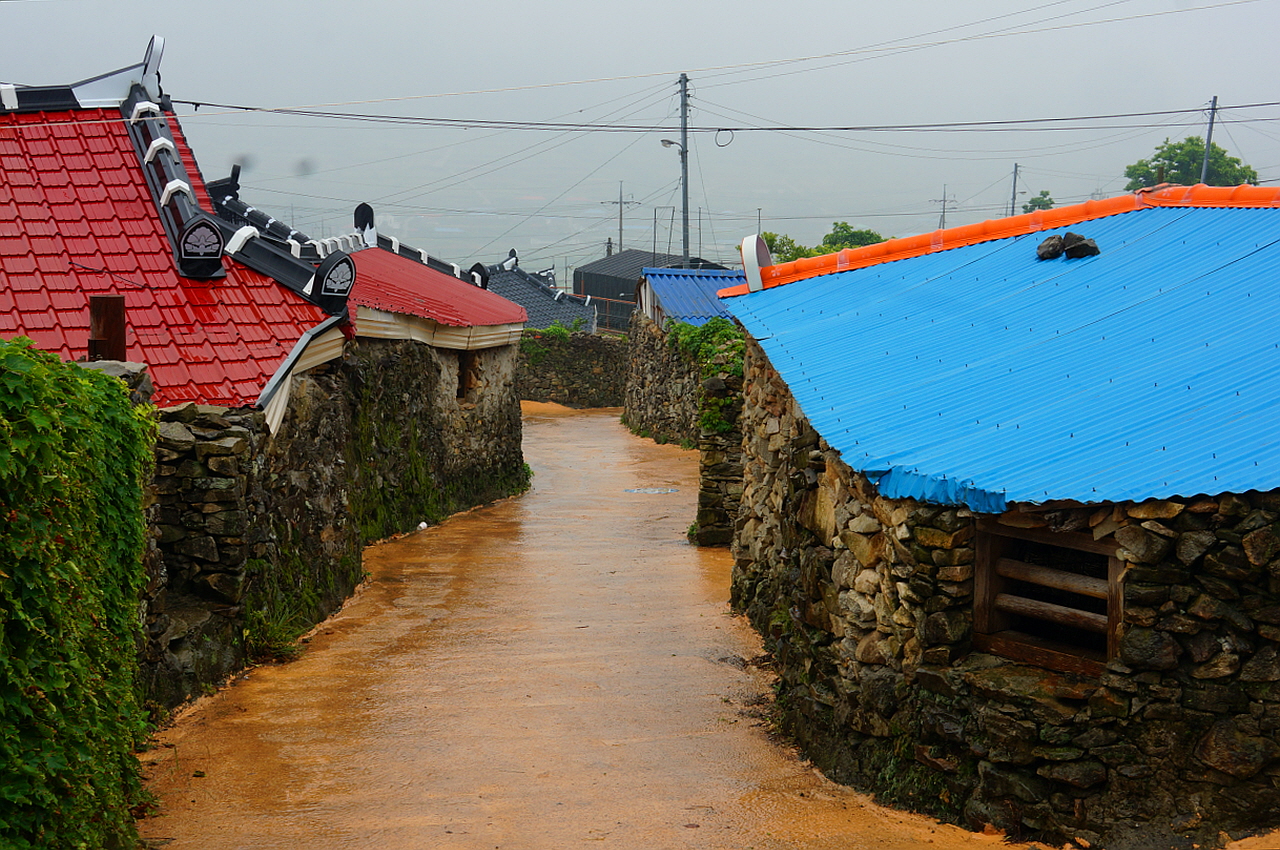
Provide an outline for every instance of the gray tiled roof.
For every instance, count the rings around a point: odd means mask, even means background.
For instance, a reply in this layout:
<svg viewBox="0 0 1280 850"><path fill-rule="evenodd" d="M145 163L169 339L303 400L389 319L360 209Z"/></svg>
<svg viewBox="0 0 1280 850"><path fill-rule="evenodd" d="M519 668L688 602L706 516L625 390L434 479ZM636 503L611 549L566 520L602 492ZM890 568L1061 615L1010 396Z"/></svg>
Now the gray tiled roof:
<svg viewBox="0 0 1280 850"><path fill-rule="evenodd" d="M639 279L642 269L646 267L669 268L681 266L683 260L683 256L633 249L626 249L616 254L578 266L575 272L580 272L624 278L633 283ZM690 265L695 268L723 269L723 266L695 257L690 257Z"/></svg>
<svg viewBox="0 0 1280 850"><path fill-rule="evenodd" d="M501 270L491 273L488 287L490 291L524 307L528 315L527 328L534 329L547 328L557 321L566 327L572 327L575 320L582 319L581 330L594 332L596 324L596 308L585 303L585 298L561 292L550 285L537 275L526 272L518 267L509 270Z"/></svg>

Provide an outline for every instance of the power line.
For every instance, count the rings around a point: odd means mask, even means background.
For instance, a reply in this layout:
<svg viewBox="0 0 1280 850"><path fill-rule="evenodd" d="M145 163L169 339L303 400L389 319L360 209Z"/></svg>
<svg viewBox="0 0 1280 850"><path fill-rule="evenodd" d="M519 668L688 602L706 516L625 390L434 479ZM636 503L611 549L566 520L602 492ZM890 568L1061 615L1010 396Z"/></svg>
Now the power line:
<svg viewBox="0 0 1280 850"><path fill-rule="evenodd" d="M1177 116L1202 115L1203 107L1184 109L1022 119L1004 119L896 124L822 125L797 125L690 126L688 131L701 133L804 132L987 132L998 131L1041 132L1046 131L1153 128L1164 125L1148 123L1109 124L1102 127L1076 125L1080 122L1093 122ZM677 128L658 123L633 124L613 123L539 121L516 121L501 119L467 119L288 110L228 104L221 104L222 108L244 111L326 118L332 120L415 125L451 129L498 129L555 132L653 133L673 131ZM1239 110L1278 107L1280 101L1219 106L1219 110ZM1237 123L1279 121L1280 116L1260 118L1235 119ZM174 103L192 103L175 99Z"/></svg>

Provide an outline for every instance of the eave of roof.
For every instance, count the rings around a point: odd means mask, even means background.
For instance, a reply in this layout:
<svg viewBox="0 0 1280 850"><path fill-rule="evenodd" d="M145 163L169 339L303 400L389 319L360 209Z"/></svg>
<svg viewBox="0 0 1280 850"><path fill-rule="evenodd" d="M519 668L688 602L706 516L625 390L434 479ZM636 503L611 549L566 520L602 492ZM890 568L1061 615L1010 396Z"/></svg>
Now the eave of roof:
<svg viewBox="0 0 1280 850"><path fill-rule="evenodd" d="M1126 195L973 224L883 242L854 249L772 265L761 270L763 288L767 289L821 275L853 270L882 263L910 258L994 240L1072 226L1083 222L1134 210L1157 207L1261 207L1280 206L1280 188L1244 185L1233 187L1215 187L1199 184L1195 186L1165 186L1142 190ZM725 298L748 294L746 283L720 290L719 296Z"/></svg>

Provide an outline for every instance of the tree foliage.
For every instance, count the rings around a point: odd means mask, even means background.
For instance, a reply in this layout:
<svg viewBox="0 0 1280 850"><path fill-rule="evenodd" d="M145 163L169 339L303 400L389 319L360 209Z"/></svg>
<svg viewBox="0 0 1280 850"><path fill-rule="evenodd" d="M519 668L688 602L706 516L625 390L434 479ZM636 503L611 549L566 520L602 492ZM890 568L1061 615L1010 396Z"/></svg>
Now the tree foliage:
<svg viewBox="0 0 1280 850"><path fill-rule="evenodd" d="M805 257L813 256L813 249L803 246L787 235L770 232L763 232L761 236L769 250L775 263L789 262Z"/></svg>
<svg viewBox="0 0 1280 850"><path fill-rule="evenodd" d="M761 235L775 263L788 262L802 258L834 253L847 248L856 248L885 241L885 237L872 230L866 229L855 229L847 222L833 222L832 229L817 246L807 247L797 242L788 235L763 231Z"/></svg>
<svg viewBox="0 0 1280 850"><path fill-rule="evenodd" d="M143 487L150 474L155 427L149 410L132 408L121 380L62 362L21 339L0 342L0 846L7 848L88 848L132 846L136 839L130 809L142 795L133 749L146 730L134 688L139 599L143 576L141 560L146 530L142 508Z"/></svg>
<svg viewBox="0 0 1280 850"><path fill-rule="evenodd" d="M831 232L824 236L820 246L822 253L832 253L847 248L855 248L882 242L886 239L878 233L868 229L854 229L846 221L834 222Z"/></svg>
<svg viewBox="0 0 1280 850"><path fill-rule="evenodd" d="M1030 213L1039 210L1047 210L1053 208L1055 202L1050 195L1049 190L1041 190L1039 194L1029 199L1022 207L1022 213Z"/></svg>
<svg viewBox="0 0 1280 850"><path fill-rule="evenodd" d="M1163 168L1163 182L1180 185L1199 184L1205 153L1204 139L1197 137L1189 137L1181 142L1171 142L1168 138L1158 147L1150 158L1141 160L1127 167L1123 175L1130 179L1125 188L1129 191L1157 185L1160 181L1160 173ZM1255 170L1214 143L1210 147L1206 184L1216 186L1233 186L1243 184L1257 184L1258 176Z"/></svg>

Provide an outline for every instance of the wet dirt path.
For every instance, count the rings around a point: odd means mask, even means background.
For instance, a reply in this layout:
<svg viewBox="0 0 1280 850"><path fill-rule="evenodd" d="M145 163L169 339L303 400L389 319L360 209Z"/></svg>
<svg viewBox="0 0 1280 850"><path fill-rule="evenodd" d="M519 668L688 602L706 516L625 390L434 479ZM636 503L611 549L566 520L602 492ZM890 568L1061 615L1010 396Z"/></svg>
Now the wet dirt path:
<svg viewBox="0 0 1280 850"><path fill-rule="evenodd" d="M697 550L682 539L696 500L696 454L632 437L618 422L617 411L575 412L549 406L526 408L525 456L536 473L527 495L452 518L438 527L370 548L365 557L371 579L345 609L317 630L304 657L294 663L257 669L184 712L143 757L150 787L163 801L160 814L139 823L151 847L228 848L713 848L888 850L1008 847L999 840L875 806L865 797L824 780L787 748L769 739L760 709L768 690L767 675L743 662L760 655L760 644L743 619L730 617L726 602L730 563L726 550Z"/></svg>

